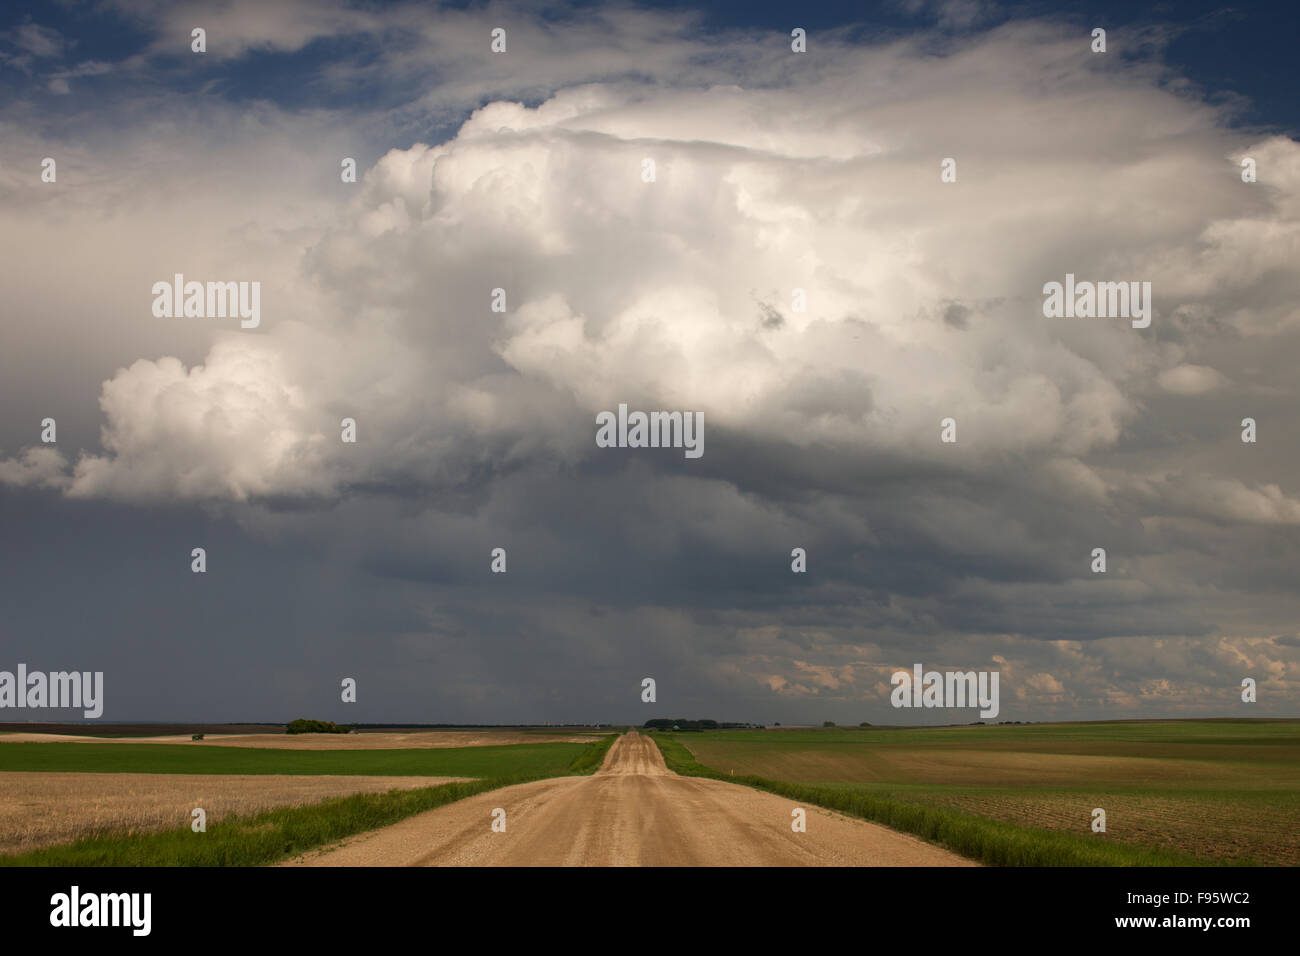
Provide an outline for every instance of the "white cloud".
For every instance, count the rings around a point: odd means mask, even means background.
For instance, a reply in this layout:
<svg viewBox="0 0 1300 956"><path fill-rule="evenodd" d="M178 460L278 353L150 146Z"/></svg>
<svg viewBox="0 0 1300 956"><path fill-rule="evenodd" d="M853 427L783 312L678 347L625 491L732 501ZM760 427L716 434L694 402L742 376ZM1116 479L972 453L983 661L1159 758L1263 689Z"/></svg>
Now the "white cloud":
<svg viewBox="0 0 1300 956"><path fill-rule="evenodd" d="M373 14L337 0L282 0L273 4L254 0L227 0L223 3L175 2L168 0L112 0L121 12L134 18L142 26L157 33L150 52L163 55L189 55L192 29L202 27L206 32L207 55L217 59L234 59L252 50L291 52L299 50L316 39L374 31L380 28L381 20Z"/></svg>
<svg viewBox="0 0 1300 956"><path fill-rule="evenodd" d="M64 49L65 42L59 31L33 23L19 24L12 32L11 40L15 45L39 58L49 58L61 55Z"/></svg>
<svg viewBox="0 0 1300 956"><path fill-rule="evenodd" d="M1214 369L1206 366L1183 364L1160 372L1157 379L1160 386L1168 392L1180 395L1197 395L1212 391L1225 385L1227 381L1221 374Z"/></svg>
<svg viewBox="0 0 1300 956"><path fill-rule="evenodd" d="M1134 484L1137 491L1151 507L1151 513L1188 514L1215 520L1265 525L1291 525L1300 523L1300 500L1290 497L1274 482L1252 488L1239 479L1196 475L1171 474L1136 479Z"/></svg>
<svg viewBox="0 0 1300 956"><path fill-rule="evenodd" d="M229 337L215 344L205 365L187 370L178 359L140 360L105 384L100 404L107 418L103 441L107 455L86 455L78 462L68 494L75 497L114 497L138 499L206 498L244 500L251 496L289 492L305 494L326 490L328 483L318 472L325 440L319 414L308 404L301 388L286 380L279 354L256 337Z"/></svg>
<svg viewBox="0 0 1300 956"><path fill-rule="evenodd" d="M67 463L62 454L54 448L47 446L36 446L24 450L19 457L0 459L0 484L16 487L64 487L68 483L64 473Z"/></svg>
<svg viewBox="0 0 1300 956"><path fill-rule="evenodd" d="M1285 406L1295 384L1266 374L1298 327L1294 245L1300 233L1300 149L1285 139L1252 140L1223 127L1217 111L1159 88L1154 70L1118 65L1096 74L1075 36L1032 24L1001 29L932 58L911 41L860 51L819 36L819 65L783 78L758 39L726 38L741 75L722 85L681 71L679 45L656 53L648 82L586 81L592 58L549 33L538 79L576 78L532 108L502 99L477 110L447 142L389 150L353 185L339 183L339 158L357 153L355 128L330 115L208 105L201 122L161 107L84 146L6 128L0 174L13 259L0 290L22 316L5 356L5 387L49 402L33 369L57 354L102 442L80 454L33 448L0 462L0 482L90 498L145 502L347 497L353 489L479 509L485 520L576 566L585 559L533 501L540 475L563 475L567 492L606 517L629 486L648 490L606 533L669 562L696 548L728 555L787 554L792 542L850 537L875 553L908 536L946 597L882 596L853 634L780 636L756 659L724 650L738 686L759 681L783 697L868 698L881 675L862 660L861 644L943 632L957 605L971 633L1004 614L1052 633L1145 633L1162 599L1188 609L1167 627L1199 627L1200 599L1186 582L1224 573L1220 542L1200 528L1281 529L1300 523L1282 415L1264 418L1264 397ZM1003 650L1008 680L1036 707L1134 706L1212 687L1211 669L1170 685L1118 681L1101 651L1032 651L965 633L922 659L966 669ZM703 467L665 478L657 461L596 458L593 413L618 404L705 411L708 442ZM263 281L263 327L246 333L201 320L156 320L148 312L150 284L179 270L194 278ZM1153 282L1156 315L1145 333L1118 321L1043 319L1041 285L1065 275ZM1166 410L1223 401L1226 442L1244 414L1260 414L1269 454L1250 459L1145 447L1152 432L1182 442ZM419 551L448 537L479 548L468 518L434 513L419 521L388 514L374 548ZM1112 516L1109 578L1088 579L1085 542L1063 556L1057 542L1097 515ZM415 112L496 89L479 64ZM19 168L22 155L58 155L62 192L48 192ZM249 20L239 41L288 49L310 38ZM860 582L824 584L816 600L858 606ZM1250 598L1250 614L1272 627L1288 608ZM1257 157L1261 182L1241 184L1234 156ZM1148 678L1171 666L1172 655L1126 664ZM939 444L939 419L958 419L958 446ZM958 159L958 183L939 183L939 159ZM248 511L267 527L292 529L294 518ZM358 444L338 440L342 417L358 419ZM488 311L494 287L508 290L507 315ZM791 310L792 288L807 289L808 312ZM657 182L640 181L644 157L656 159ZM588 471L627 468L616 483ZM484 24L455 21L472 38ZM1278 660L1249 659L1271 675Z"/></svg>

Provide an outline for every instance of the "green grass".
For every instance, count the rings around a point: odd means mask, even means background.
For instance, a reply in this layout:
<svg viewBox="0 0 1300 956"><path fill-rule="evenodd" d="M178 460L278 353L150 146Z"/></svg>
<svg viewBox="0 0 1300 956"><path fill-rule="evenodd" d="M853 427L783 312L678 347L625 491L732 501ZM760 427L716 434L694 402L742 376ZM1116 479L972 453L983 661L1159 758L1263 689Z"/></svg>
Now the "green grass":
<svg viewBox="0 0 1300 956"><path fill-rule="evenodd" d="M617 739L624 731L612 733L594 745L584 745L584 750L576 756L568 768L568 773L574 775L590 775L600 768L609 750Z"/></svg>
<svg viewBox="0 0 1300 956"><path fill-rule="evenodd" d="M506 775L549 776L566 772L572 762L588 750L589 744L563 742L472 747L377 750L304 750L193 745L68 743L0 743L0 772L17 771L116 773L438 776L495 777Z"/></svg>
<svg viewBox="0 0 1300 956"><path fill-rule="evenodd" d="M246 817L230 817L210 825L205 833L193 833L188 827L141 835L114 833L97 834L64 846L53 847L18 856L0 857L0 866L237 866L266 865L355 834L392 824L419 813L492 789L563 774L590 774L599 767L616 734L589 744L537 746L578 748L578 752L556 772L509 775L411 790L333 798L309 806L281 808ZM515 747L479 748L504 752ZM355 757L366 752L350 751Z"/></svg>
<svg viewBox="0 0 1300 956"><path fill-rule="evenodd" d="M1166 850L1139 848L1080 835L1020 826L945 808L923 806L877 795L850 784L816 784L781 781L753 775L730 775L700 763L677 737L655 732L652 736L661 751L670 770L683 775L708 777L748 786L873 821L921 838L988 865L1023 866L1197 866L1212 862L1186 854Z"/></svg>

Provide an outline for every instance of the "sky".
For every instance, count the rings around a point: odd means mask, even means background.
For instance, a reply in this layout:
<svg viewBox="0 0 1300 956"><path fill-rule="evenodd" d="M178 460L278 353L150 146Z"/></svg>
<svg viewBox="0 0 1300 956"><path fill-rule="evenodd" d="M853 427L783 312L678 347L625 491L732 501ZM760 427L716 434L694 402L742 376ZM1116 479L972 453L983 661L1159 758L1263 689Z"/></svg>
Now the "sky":
<svg viewBox="0 0 1300 956"><path fill-rule="evenodd" d="M891 707L891 673L902 669L999 673L999 721L1295 715L1300 681L1300 434L1295 367L1300 356L1300 156L1293 6L977 3L651 5L66 1L7 7L0 25L0 628L0 669L103 671L104 721L635 722L665 716L778 723L969 723L972 709ZM704 449L599 447L596 416L623 406L703 415ZM192 281L260 283L259 319L157 315L154 286L180 273ZM1151 321L1044 315L1045 283L1150 282ZM78 711L3 710L0 719L72 719Z"/></svg>

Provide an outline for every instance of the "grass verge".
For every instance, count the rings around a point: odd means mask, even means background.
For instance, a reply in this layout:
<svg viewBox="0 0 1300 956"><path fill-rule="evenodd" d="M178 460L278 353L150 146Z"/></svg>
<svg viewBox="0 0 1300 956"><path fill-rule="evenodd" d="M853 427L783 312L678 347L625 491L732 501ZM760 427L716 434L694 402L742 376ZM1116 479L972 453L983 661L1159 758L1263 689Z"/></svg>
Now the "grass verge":
<svg viewBox="0 0 1300 956"><path fill-rule="evenodd" d="M583 751L575 757L569 766L568 771L570 775L590 775L601 767L609 750L624 731L607 735L604 739L585 746Z"/></svg>
<svg viewBox="0 0 1300 956"><path fill-rule="evenodd" d="M0 866L238 866L266 865L353 835L386 826L416 814L490 790L554 776L590 774L598 769L617 734L582 746L584 750L559 772L524 774L445 784L426 788L328 799L312 805L279 808L247 817L230 817L211 824L205 833L193 833L188 827L147 834L101 833L64 846L51 847L21 855L0 857Z"/></svg>
<svg viewBox="0 0 1300 956"><path fill-rule="evenodd" d="M683 743L661 733L652 733L669 769L681 775L707 777L751 787L877 822L944 847L966 857L988 865L1015 866L1201 866L1222 864L1185 854L1097 841L1086 837L1015 825L948 809L913 805L856 790L850 785L789 783L757 776L731 776L699 763Z"/></svg>

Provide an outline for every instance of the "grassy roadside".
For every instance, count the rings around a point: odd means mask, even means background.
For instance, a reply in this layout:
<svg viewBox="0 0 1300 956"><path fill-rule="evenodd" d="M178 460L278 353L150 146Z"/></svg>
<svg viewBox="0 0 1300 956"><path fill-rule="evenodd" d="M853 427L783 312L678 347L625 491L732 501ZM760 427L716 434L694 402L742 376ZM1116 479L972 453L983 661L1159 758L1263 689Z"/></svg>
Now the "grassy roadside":
<svg viewBox="0 0 1300 956"><path fill-rule="evenodd" d="M651 733L669 769L681 775L706 777L743 785L877 822L936 844L987 865L1020 866L1190 866L1223 864L1173 852L1091 841L1085 836L1020 826L947 809L913 805L856 790L850 785L793 783L756 776L730 776L699 763L686 746L670 735Z"/></svg>
<svg viewBox="0 0 1300 956"><path fill-rule="evenodd" d="M616 739L626 732L625 729L608 735L602 740L585 746L583 751L572 761L568 768L568 775L590 775L600 768L603 763L608 752Z"/></svg>
<svg viewBox="0 0 1300 956"><path fill-rule="evenodd" d="M22 855L0 857L0 866L243 866L269 864L349 836L390 825L408 817L477 794L507 786L560 775L587 775L599 768L617 733L586 745L567 767L555 773L532 773L445 784L426 788L334 798L306 806L279 808L247 817L231 817L212 823L205 833L193 833L188 827L142 835L114 833L97 834L64 846L51 847Z"/></svg>

